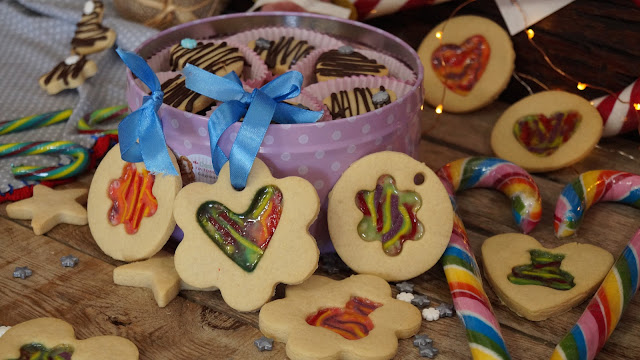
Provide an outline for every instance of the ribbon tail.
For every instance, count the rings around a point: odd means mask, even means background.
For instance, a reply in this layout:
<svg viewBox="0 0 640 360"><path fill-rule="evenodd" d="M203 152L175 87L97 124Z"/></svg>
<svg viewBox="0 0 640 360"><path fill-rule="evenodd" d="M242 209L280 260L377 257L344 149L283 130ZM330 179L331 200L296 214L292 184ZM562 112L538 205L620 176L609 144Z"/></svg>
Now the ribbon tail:
<svg viewBox="0 0 640 360"><path fill-rule="evenodd" d="M161 86L157 77L153 71L149 66L145 60L136 54L132 52L127 51L117 47L116 51L121 58L125 64L131 71L136 76L146 85L147 85L152 92L160 90Z"/></svg>
<svg viewBox="0 0 640 360"><path fill-rule="evenodd" d="M227 157L218 145L219 139L229 126L236 122L236 120L243 116L246 112L245 106L241 103L237 101L230 101L222 104L212 113L208 123L208 127L211 151L212 161L214 172L218 175L223 165L228 161Z"/></svg>
<svg viewBox="0 0 640 360"><path fill-rule="evenodd" d="M187 64L183 70L185 78L185 86L191 90L208 97L222 102L226 102L234 100L241 100L245 94L241 81L233 71L223 77L221 77L199 68L191 64Z"/></svg>
<svg viewBox="0 0 640 360"><path fill-rule="evenodd" d="M153 104L146 102L137 110L130 114L124 119L120 123L118 126L118 134L121 154L121 158L125 161L133 163L138 162L142 162L143 160L138 137L139 126L143 121L142 119L148 116L149 110L153 111Z"/></svg>
<svg viewBox="0 0 640 360"><path fill-rule="evenodd" d="M254 98L246 114L235 141L231 149L229 159L231 184L236 189L243 189L246 185L247 179L256 156L258 152L263 140L276 108L276 102L260 90L254 91Z"/></svg>
<svg viewBox="0 0 640 360"><path fill-rule="evenodd" d="M273 120L278 123L283 124L309 123L313 123L318 121L323 115L323 111L312 111L308 110L292 105L285 103L278 103L273 116Z"/></svg>
<svg viewBox="0 0 640 360"><path fill-rule="evenodd" d="M139 140L142 146L139 146L145 166L149 172L162 173L175 176L179 175L174 166L169 155L162 127L157 115L153 109L148 108L144 110L153 113L140 118L140 130ZM148 103L153 104L150 100ZM155 118L150 115L155 115Z"/></svg>

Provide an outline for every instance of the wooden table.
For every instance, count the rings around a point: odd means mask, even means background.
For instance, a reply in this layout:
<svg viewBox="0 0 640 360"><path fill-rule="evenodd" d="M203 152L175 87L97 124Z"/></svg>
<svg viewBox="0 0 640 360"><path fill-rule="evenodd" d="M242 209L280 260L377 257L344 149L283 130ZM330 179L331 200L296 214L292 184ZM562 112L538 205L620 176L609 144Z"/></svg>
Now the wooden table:
<svg viewBox="0 0 640 360"><path fill-rule="evenodd" d="M272 352L260 354L251 343L260 336L257 313L240 313L226 306L218 292L184 291L165 308L158 308L149 290L113 285L112 268L121 264L102 253L92 239L88 226L58 225L45 236L34 236L27 221L14 221L6 217L5 204L0 209L0 319L1 325L13 325L35 317L50 316L61 318L73 324L80 339L103 334L114 334L128 338L139 347L142 359L196 358L201 359L285 359L285 344L276 343ZM494 120L508 105L497 103L472 115L443 115L435 122L432 111L424 111L419 158L434 169L458 158L474 155L491 155L489 136ZM565 184L582 172L595 169L613 169L640 173L640 154L636 138L603 139L590 156L573 167L535 177L543 197L543 220L531 234L550 248L564 243L554 238L552 225L555 202ZM492 302L509 349L514 359L544 359L549 357L554 346L574 324L586 306L586 302L563 315L541 322L531 322L517 316L501 303L487 285L486 289ZM474 251L478 254L483 240L495 234L519 232L510 214L510 201L497 191L483 189L466 190L458 196L459 213L467 228ZM617 257L640 225L640 210L617 204L602 203L590 209L575 241L602 246ZM637 337L640 332L640 298L636 297L598 359L637 359L640 348ZM420 332L429 334L440 351L439 359L462 359L471 357L461 323L454 317L432 322L424 321ZM442 268L438 265L426 273L412 280L418 292L428 295L435 303L452 302ZM417 359L419 354L410 341L401 339L397 359ZM80 258L80 264L74 268L61 268L59 257L72 253ZM26 266L33 270L33 276L23 280L10 277L15 266ZM320 270L316 273L339 279L351 275L347 270L332 275ZM88 176L71 187L87 187L90 180Z"/></svg>
<svg viewBox="0 0 640 360"><path fill-rule="evenodd" d="M137 344L143 359L285 359L285 344L276 343L272 352L258 353L252 341L260 337L257 313L240 313L228 307L217 292L184 291L165 308L158 308L149 290L114 285L112 279L113 267L123 264L103 254L93 240L87 226L58 225L45 236L34 236L27 222L7 219L5 205L0 205L0 325L13 325L35 317L50 316L61 318L73 324L80 339L109 333L125 337ZM578 77L592 75L592 80L616 91L637 78L640 48L628 46L640 40L637 20L640 12L627 1L580 0L574 3L535 26L539 39L564 68L570 67ZM506 107L506 103L496 103L481 111L463 116L444 114L436 122L432 109L424 108L419 158L434 170L458 158L475 155L491 155L489 137L494 121ZM552 225L555 202L565 184L582 172L595 169L612 169L640 173L640 153L636 136L602 140L589 157L571 168L535 176L543 197L543 220L531 235L550 248L565 243L554 238ZM563 315L541 322L531 322L517 316L499 301L490 288L486 286L513 359L547 359L555 345L575 323L586 306L586 302ZM493 235L519 231L512 218L508 199L496 191L475 188L458 195L459 213L467 228L474 251L478 254L483 240ZM640 225L640 210L621 205L603 203L590 210L575 240L603 247L617 257ZM415 47L432 26L446 18L457 4L453 2L373 20L369 23L393 32ZM636 296L598 359L636 359L640 357L640 298ZM420 332L429 334L440 352L438 360L471 358L463 328L458 318L446 318L435 322L423 322ZM517 54L517 69L538 77L549 85L576 92L575 85L559 78L533 51L521 34L513 38ZM435 303L452 302L442 268L438 265L413 280L416 292L428 295ZM483 15L502 23L492 0L469 6L463 12ZM418 359L418 352L409 340L400 340L397 359ZM523 88L513 81L501 99L511 101L524 96ZM60 267L59 257L72 253L80 258L80 264L73 269ZM33 270L33 276L25 280L11 278L14 267L27 265ZM348 271L330 274L320 270L316 273L339 279L351 275ZM88 187L91 177L86 177L70 187ZM582 94L589 98L602 94L588 91ZM594 49L600 51L594 57L590 52Z"/></svg>

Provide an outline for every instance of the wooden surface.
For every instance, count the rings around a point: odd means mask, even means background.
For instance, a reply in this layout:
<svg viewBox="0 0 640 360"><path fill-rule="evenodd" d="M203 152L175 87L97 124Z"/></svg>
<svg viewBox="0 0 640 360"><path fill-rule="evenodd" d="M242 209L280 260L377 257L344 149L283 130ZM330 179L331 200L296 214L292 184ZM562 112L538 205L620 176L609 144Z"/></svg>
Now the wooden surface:
<svg viewBox="0 0 640 360"><path fill-rule="evenodd" d="M142 359L194 358L201 359L285 359L284 344L276 343L273 353L259 353L251 343L261 335L257 325L258 313L239 313L229 308L218 293L185 291L165 308L159 310L149 290L117 286L112 283L112 269L121 263L103 255L93 240L87 226L58 225L45 236L34 236L27 221L7 220L3 204L0 213L0 325L12 325L35 317L52 316L64 319L75 326L79 339L102 334L116 334L132 340L140 350ZM491 155L489 136L494 120L506 108L505 104L498 103L472 115L442 115L435 124L431 111L423 113L423 131L419 157L434 170L457 158L473 155ZM640 173L638 138L632 137L602 140L598 148L582 162L573 167L535 177L543 197L543 220L532 234L546 246L554 247L563 243L553 237L552 221L555 202L564 185L581 172L594 169L614 169ZM544 359L549 357L554 346L571 327L585 308L584 303L565 314L543 322L531 322L519 317L502 305L487 285L486 289L491 299L513 359ZM519 231L510 215L509 200L497 191L474 188L458 195L459 213L467 228L474 251L478 254L482 241L491 235ZM640 224L640 210L617 204L597 204L589 211L575 241L600 245L617 257ZM636 297L598 359L635 359L640 351L637 335L640 331L640 298ZM461 323L454 317L432 322L424 321L420 332L430 334L440 352L438 359L466 359L470 355ZM451 299L441 266L437 266L411 281L416 285L416 292L428 295L436 305L443 301L451 303ZM401 340L396 359L418 359L418 353L409 340ZM25 280L11 278L14 267L27 265L33 270L33 276ZM59 258L70 253L80 257L80 264L75 268L61 268ZM351 274L345 270L333 275L320 270L316 273L339 279ZM88 186L89 177L71 186Z"/></svg>
<svg viewBox="0 0 640 360"><path fill-rule="evenodd" d="M150 290L117 286L112 283L112 269L122 263L105 256L94 242L87 226L58 225L45 236L34 236L27 221L14 221L6 217L5 205L0 205L0 325L13 325L35 317L52 316L66 320L73 325L79 338L110 334L126 337L138 345L142 359L285 359L284 344L276 343L272 352L259 353L251 343L260 336L257 313L240 313L228 308L218 292L184 291L164 309L157 308ZM640 47L628 45L640 43L640 10L627 1L579 0L536 25L536 39L561 66L572 71L577 78L592 77L589 81L618 90L637 78ZM419 158L435 170L448 162L471 155L491 155L489 136L493 123L507 105L496 103L481 111L464 116L444 115L435 121L432 110L424 109ZM532 234L545 246L554 247L563 243L553 236L553 212L556 200L565 184L582 172L595 169L612 169L640 173L638 138L633 135L603 140L588 158L571 168L535 176L543 197L543 220ZM530 322L519 317L501 304L487 285L486 289L500 321L507 345L514 359L547 359L555 345L573 325L586 306L586 302L565 314L543 322ZM480 261L479 250L483 240L491 235L519 231L511 217L508 199L496 191L475 188L458 195L459 213L467 228L473 248ZM589 211L575 241L595 244L608 250L617 258L628 241L640 225L640 210L620 204L598 204ZM459 2L455 2L405 12L368 22L398 35L415 48L433 26L446 18ZM598 359L637 359L640 349L637 337L640 332L640 298L636 296ZM457 318L446 318L435 322L424 322L420 332L429 334L440 351L437 360L471 358L462 326ZM564 80L550 70L521 34L514 37L517 59L517 70L537 77L550 86L577 92L574 84ZM437 266L413 280L416 292L428 295L435 305L451 299L441 266ZM485 15L502 24L494 1L483 0L465 9L460 13ZM409 340L400 340L397 359L418 359L418 353ZM514 101L525 95L522 85L512 82L501 98L507 101ZM77 268L61 268L59 258L68 253L81 258ZM34 275L25 280L11 278L15 266L30 266ZM330 274L318 269L318 273L338 279L351 274L346 270ZM581 94L592 98L602 93L588 90ZM70 186L88 186L90 177Z"/></svg>

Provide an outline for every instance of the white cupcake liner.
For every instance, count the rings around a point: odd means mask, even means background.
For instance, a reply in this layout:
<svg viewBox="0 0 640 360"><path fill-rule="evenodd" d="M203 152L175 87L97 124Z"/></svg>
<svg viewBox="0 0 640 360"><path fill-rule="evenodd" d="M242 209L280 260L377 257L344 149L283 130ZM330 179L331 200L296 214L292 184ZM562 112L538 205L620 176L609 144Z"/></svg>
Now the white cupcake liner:
<svg viewBox="0 0 640 360"><path fill-rule="evenodd" d="M243 70L242 78L243 84L247 85L251 88L256 88L262 86L270 73L266 65L257 54L245 45L238 43L231 43L227 41L230 46L237 47L239 51L245 59L245 66ZM153 71L157 72L163 72L170 71L170 52L172 45L159 51L149 58L147 62ZM198 40L198 42L207 43L220 43L224 40Z"/></svg>
<svg viewBox="0 0 640 360"><path fill-rule="evenodd" d="M373 59L377 62L386 66L389 71L389 77L395 78L408 84L415 85L416 78L416 74L401 62L392 57L373 50L361 49L355 49L354 50L369 58ZM291 70L295 70L301 72L304 77L303 87L304 87L317 82L314 72L317 60L328 49L316 49L302 60L293 66L292 66Z"/></svg>
<svg viewBox="0 0 640 360"><path fill-rule="evenodd" d="M304 88L303 93L313 96L321 103L327 97L333 93L345 90L351 90L355 88L374 88L382 86L389 90L393 91L398 99L402 97L411 91L413 85L407 83L390 77L364 76L354 76L352 77L339 78L310 85ZM323 108L328 112L328 110L323 104Z"/></svg>
<svg viewBox="0 0 640 360"><path fill-rule="evenodd" d="M314 51L318 49L328 49L337 48L344 45L344 43L332 37L317 32L304 29L283 27L265 27L246 31L227 37L224 40L237 46L240 44L247 46L250 42L260 38L262 38L273 41L277 41L281 37L293 37L300 40L305 40L315 47ZM270 77L265 81L271 81Z"/></svg>

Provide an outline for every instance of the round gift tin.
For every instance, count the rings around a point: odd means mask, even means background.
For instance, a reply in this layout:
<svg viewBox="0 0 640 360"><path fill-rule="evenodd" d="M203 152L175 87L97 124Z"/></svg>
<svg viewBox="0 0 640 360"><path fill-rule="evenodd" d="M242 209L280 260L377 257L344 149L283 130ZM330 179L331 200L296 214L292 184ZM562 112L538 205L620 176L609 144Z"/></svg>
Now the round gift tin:
<svg viewBox="0 0 640 360"><path fill-rule="evenodd" d="M347 43L360 44L390 55L406 64L417 75L408 92L392 103L374 111L344 119L325 121L312 124L270 125L257 156L267 164L275 177L300 176L311 182L317 191L322 204L319 217L309 230L316 238L321 252L333 251L328 234L326 220L327 196L332 187L345 169L356 160L370 153L388 150L402 152L414 157L420 137L420 113L423 102L423 68L417 53L402 40L382 30L362 23L313 14L274 12L262 12L225 15L198 20L166 30L147 40L134 51L144 58L149 58L157 52L179 42L184 38L205 39L221 37L251 29L273 26L303 28L332 36ZM181 111L163 104L159 112L167 143L181 161L191 180L213 183L216 178L212 167L206 117ZM128 71L127 100L132 111L139 108L145 94ZM228 155L241 123L235 123L226 130L219 142L220 147Z"/></svg>

